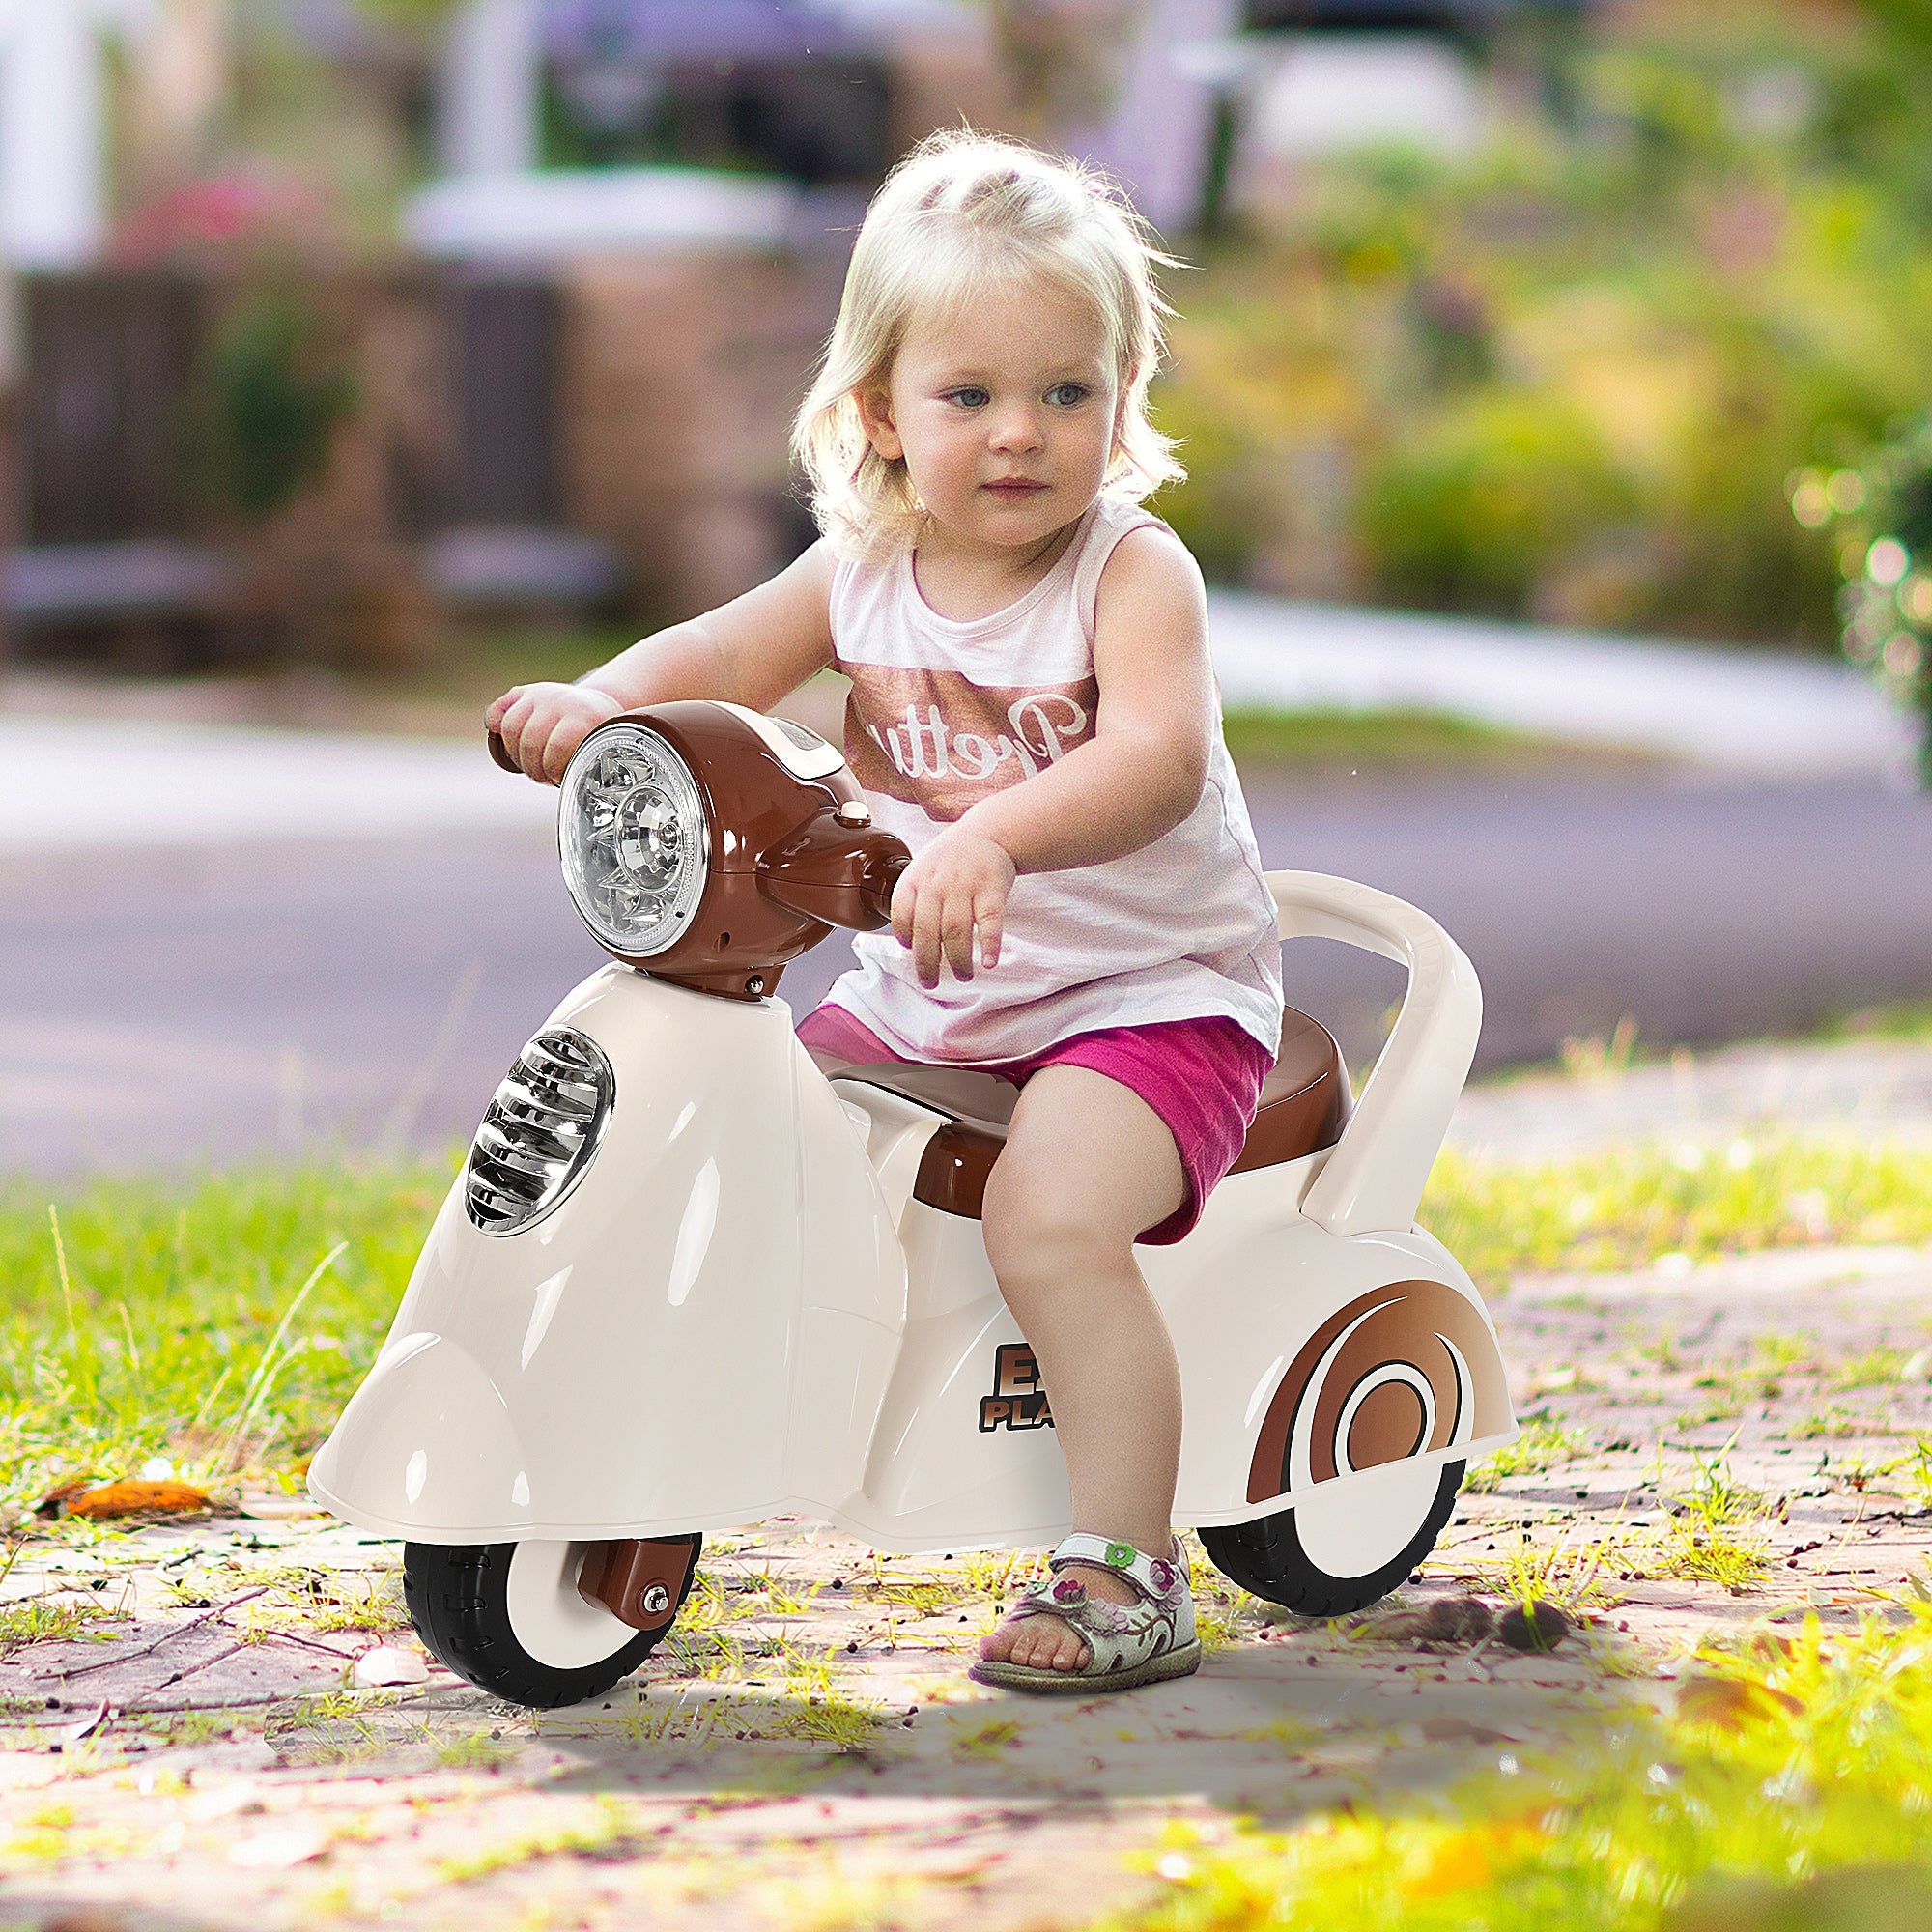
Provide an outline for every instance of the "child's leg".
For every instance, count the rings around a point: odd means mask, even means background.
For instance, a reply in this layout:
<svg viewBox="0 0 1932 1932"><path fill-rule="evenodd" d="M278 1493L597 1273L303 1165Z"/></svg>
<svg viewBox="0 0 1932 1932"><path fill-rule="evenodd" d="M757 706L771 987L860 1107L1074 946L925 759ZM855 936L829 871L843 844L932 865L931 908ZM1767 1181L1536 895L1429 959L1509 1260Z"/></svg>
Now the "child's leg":
<svg viewBox="0 0 1932 1932"><path fill-rule="evenodd" d="M1178 1362L1165 1324L1132 1255L1134 1237L1179 1208L1187 1182L1173 1136L1158 1115L1132 1090L1088 1067L1057 1064L1035 1073L1022 1092L1004 1151L989 1179L982 1214L987 1251L1005 1297L1037 1357L1070 1480L1073 1529L1130 1543L1149 1554L1166 1556L1180 1441L1180 1387ZM981 1655L1043 1668L1077 1669L1088 1656L1084 1638L1056 1617L1038 1616L1008 1624L983 1641ZM1110 1571L1082 1565L1082 1578L1094 1595L1129 1603L1133 1588Z"/></svg>

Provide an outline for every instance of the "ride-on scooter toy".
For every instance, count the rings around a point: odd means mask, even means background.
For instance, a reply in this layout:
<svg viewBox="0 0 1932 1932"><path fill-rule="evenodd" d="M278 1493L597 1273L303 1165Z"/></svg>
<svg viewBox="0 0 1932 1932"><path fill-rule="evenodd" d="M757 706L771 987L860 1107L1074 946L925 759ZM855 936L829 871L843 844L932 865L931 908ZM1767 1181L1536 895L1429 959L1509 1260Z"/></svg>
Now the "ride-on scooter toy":
<svg viewBox="0 0 1932 1932"><path fill-rule="evenodd" d="M476 1686L526 1707L565 1706L608 1690L662 1640L689 1591L703 1531L799 1511L895 1552L1056 1543L1070 1527L1067 1483L1038 1371L989 1269L977 1215L1017 1091L993 1076L950 1068L815 1065L773 992L783 965L838 926L882 928L906 847L876 827L839 751L804 727L724 703L676 702L614 718L583 740L561 783L559 843L568 888L590 930L614 957L559 1005L498 1088L427 1241L379 1359L311 1465L311 1493L353 1524L405 1540L406 1600L427 1648ZM1139 1255L1181 1362L1185 1427L1175 1513L1237 1584L1298 1612L1336 1615L1383 1596L1427 1553L1450 1514L1467 1460L1517 1435L1493 1329L1471 1280L1413 1214L1475 1048L1481 997L1470 964L1434 921L1390 895L1321 874L1270 874L1283 935L1337 938L1406 963L1407 994L1359 1101L1327 1032L1290 1009L1279 1061L1241 1155L1184 1241Z"/></svg>

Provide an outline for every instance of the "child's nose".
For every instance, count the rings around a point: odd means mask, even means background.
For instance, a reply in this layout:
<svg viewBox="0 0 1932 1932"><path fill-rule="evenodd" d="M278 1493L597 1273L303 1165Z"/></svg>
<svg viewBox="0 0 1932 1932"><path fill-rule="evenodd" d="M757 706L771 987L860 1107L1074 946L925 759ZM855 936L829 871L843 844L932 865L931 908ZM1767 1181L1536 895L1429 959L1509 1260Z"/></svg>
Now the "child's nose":
<svg viewBox="0 0 1932 1932"><path fill-rule="evenodd" d="M1037 417L1032 410L1022 405L1015 405L1001 411L994 417L989 441L993 448L1003 450L1036 449L1040 446L1041 439Z"/></svg>

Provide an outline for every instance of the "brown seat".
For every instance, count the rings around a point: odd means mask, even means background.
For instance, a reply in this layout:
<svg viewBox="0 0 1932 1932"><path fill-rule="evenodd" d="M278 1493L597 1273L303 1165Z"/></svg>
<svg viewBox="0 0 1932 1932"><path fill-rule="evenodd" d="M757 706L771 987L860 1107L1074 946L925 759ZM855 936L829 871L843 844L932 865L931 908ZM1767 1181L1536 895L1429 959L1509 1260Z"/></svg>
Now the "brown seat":
<svg viewBox="0 0 1932 1932"><path fill-rule="evenodd" d="M951 1213L979 1218L987 1177L1004 1144L1020 1089L998 1075L954 1067L897 1063L853 1066L821 1052L811 1056L828 1077L862 1081L950 1117L925 1148L914 1187L915 1198ZM1237 1173L1291 1161L1334 1145L1352 1105L1350 1085L1340 1049L1321 1022L1291 1008L1286 1009L1277 1063L1264 1083L1256 1118L1231 1171Z"/></svg>

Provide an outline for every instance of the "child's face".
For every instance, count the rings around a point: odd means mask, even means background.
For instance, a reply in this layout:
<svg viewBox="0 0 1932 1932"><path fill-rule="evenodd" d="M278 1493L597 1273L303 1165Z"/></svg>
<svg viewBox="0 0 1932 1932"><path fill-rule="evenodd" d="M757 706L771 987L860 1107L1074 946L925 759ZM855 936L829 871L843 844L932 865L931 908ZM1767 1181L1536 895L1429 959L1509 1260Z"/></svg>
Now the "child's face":
<svg viewBox="0 0 1932 1932"><path fill-rule="evenodd" d="M914 323L884 384L860 391L857 399L869 440L887 461L903 457L920 500L943 530L963 542L994 550L1021 549L1039 542L1083 514L1097 497L1118 434L1119 386L1100 319L1090 304L1059 289L1016 280L980 295L958 317Z"/></svg>

